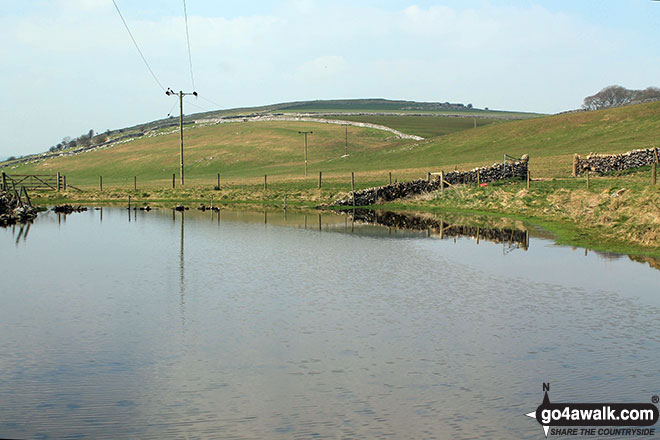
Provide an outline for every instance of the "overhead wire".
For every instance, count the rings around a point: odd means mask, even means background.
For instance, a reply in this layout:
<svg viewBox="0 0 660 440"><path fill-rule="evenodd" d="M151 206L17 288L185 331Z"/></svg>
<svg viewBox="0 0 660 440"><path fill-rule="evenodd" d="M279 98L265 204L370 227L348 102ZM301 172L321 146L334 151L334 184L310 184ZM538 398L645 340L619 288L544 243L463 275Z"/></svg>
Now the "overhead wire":
<svg viewBox="0 0 660 440"><path fill-rule="evenodd" d="M146 66L154 79L161 89L164 91L166 90L156 76L146 59L135 39L115 0L112 0L113 3L127 31L137 50Z"/></svg>
<svg viewBox="0 0 660 440"><path fill-rule="evenodd" d="M171 108L167 115L167 117L170 117L172 113L172 112L177 104L177 102L174 102L174 103Z"/></svg>
<svg viewBox="0 0 660 440"><path fill-rule="evenodd" d="M199 95L200 98L203 99L211 104L212 104L220 108L223 106L209 99L204 97L203 95Z"/></svg>
<svg viewBox="0 0 660 440"><path fill-rule="evenodd" d="M188 46L189 63L190 71L192 87L193 91L196 91L193 72L192 58L191 53L189 33L188 19L187 14L186 0L183 0L184 14L186 30L187 48Z"/></svg>

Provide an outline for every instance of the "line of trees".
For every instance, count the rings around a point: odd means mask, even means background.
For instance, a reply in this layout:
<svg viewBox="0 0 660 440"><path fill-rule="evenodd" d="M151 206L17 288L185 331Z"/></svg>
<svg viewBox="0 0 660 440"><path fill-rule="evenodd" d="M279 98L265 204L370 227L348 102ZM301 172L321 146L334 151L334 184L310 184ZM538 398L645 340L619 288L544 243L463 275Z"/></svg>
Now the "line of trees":
<svg viewBox="0 0 660 440"><path fill-rule="evenodd" d="M604 88L594 95L584 98L582 107L587 110L596 110L605 108L660 100L660 88L656 87L649 87L643 90L633 90L617 85L613 85Z"/></svg>
<svg viewBox="0 0 660 440"><path fill-rule="evenodd" d="M109 140L110 129L104 133L96 134L92 128L86 133L74 138L68 136L64 137L61 142L49 148L50 153L68 148L72 148L78 146L88 146L101 144Z"/></svg>

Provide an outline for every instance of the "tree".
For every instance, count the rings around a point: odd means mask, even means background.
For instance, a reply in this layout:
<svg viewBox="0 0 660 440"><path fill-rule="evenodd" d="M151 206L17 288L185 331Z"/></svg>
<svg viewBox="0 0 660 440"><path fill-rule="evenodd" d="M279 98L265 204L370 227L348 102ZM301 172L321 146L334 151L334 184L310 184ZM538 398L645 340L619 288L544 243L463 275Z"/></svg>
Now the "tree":
<svg viewBox="0 0 660 440"><path fill-rule="evenodd" d="M92 139L93 138L95 133L93 129L90 129L87 135L89 139Z"/></svg>
<svg viewBox="0 0 660 440"><path fill-rule="evenodd" d="M583 103L583 108L587 110L596 110L611 107L656 100L660 100L660 89L653 87L649 87L644 90L631 90L617 85L613 85L604 88L594 95L584 98Z"/></svg>

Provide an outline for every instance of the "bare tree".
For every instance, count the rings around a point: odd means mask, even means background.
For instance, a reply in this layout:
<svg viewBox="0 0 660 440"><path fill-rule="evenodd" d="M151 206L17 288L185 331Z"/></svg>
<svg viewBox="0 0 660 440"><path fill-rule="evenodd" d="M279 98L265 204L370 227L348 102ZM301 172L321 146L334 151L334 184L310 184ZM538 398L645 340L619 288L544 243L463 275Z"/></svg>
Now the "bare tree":
<svg viewBox="0 0 660 440"><path fill-rule="evenodd" d="M613 85L604 88L594 95L584 98L583 104L583 108L589 110L597 110L599 109L649 101L660 100L660 89L653 87L649 87L644 90L631 90L617 85Z"/></svg>

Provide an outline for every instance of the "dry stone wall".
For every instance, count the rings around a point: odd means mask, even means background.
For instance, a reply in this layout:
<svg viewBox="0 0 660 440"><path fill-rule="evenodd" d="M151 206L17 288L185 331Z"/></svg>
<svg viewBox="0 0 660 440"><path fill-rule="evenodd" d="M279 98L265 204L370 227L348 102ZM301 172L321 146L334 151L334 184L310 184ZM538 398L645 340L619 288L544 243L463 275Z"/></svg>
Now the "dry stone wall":
<svg viewBox="0 0 660 440"><path fill-rule="evenodd" d="M476 168L469 171L454 171L444 174L445 183L441 183L439 176L435 176L430 180L419 179L407 182L403 182L377 187L360 190L355 192L355 206L364 206L371 205L381 202L387 202L406 197L435 191L447 186L447 183L452 185L486 183L500 180L511 179L525 180L527 176L529 160L525 155L523 159L509 163L496 163L489 167ZM335 201L333 205L342 206L353 206L353 197L349 196Z"/></svg>
<svg viewBox="0 0 660 440"><path fill-rule="evenodd" d="M658 161L658 155L660 152L658 148L648 148L635 150L620 154L607 155L590 153L587 157L583 158L576 154L573 163L573 176L580 176L588 170L598 174L640 167L651 164Z"/></svg>

